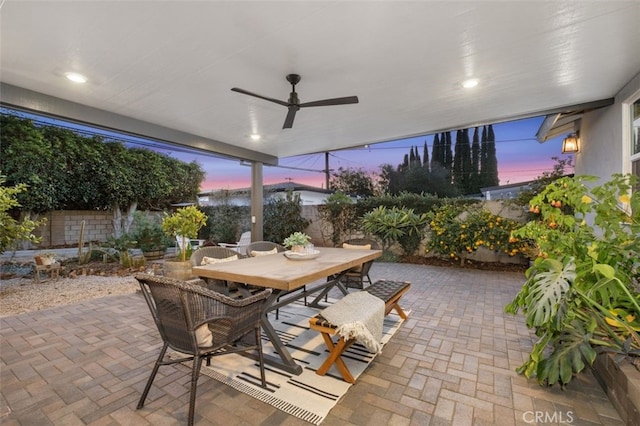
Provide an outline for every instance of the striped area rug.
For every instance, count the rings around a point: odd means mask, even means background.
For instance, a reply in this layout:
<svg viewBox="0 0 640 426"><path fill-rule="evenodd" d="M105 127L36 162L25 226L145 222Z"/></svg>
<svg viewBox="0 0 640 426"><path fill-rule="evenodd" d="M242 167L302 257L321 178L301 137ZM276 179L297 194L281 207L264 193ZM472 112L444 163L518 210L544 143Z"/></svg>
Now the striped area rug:
<svg viewBox="0 0 640 426"><path fill-rule="evenodd" d="M260 387L260 376L257 362L249 358L237 354L213 358L211 367L202 366L202 373L283 411L313 424L320 424L334 406L348 390L351 385L343 380L335 366L324 376L314 374L329 354L320 333L309 329L309 318L317 314L319 310L308 308L301 301L279 309L279 320L275 321L275 317L271 317L274 326L294 358L303 368L302 375L293 375L266 364L267 390ZM361 345L356 343L342 356L352 374L356 379L375 358L375 354L370 353ZM384 322L382 344L386 344L399 328L403 320L393 312L386 316ZM264 335L263 347L265 354L276 353Z"/></svg>

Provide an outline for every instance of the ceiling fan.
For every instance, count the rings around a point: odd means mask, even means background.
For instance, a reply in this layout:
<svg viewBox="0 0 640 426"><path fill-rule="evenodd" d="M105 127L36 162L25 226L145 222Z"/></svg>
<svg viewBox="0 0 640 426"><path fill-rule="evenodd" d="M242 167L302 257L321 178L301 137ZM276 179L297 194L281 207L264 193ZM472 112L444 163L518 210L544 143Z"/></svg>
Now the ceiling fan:
<svg viewBox="0 0 640 426"><path fill-rule="evenodd" d="M292 128L293 123L296 113L301 108L308 107L327 106L359 103L358 96L352 96L320 100L316 101L301 103L295 90L296 84L300 82L301 78L299 74L290 74L286 76L286 80L292 85L292 91L287 102L253 93L240 88L233 88L230 90L240 93L255 97L279 104L288 108L288 112L284 122L283 129Z"/></svg>

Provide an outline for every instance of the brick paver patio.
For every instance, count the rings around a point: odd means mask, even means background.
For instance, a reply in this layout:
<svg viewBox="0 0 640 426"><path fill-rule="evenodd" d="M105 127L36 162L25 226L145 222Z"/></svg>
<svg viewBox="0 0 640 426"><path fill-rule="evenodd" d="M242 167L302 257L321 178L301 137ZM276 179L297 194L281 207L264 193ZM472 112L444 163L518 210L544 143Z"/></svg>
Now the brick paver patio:
<svg viewBox="0 0 640 426"><path fill-rule="evenodd" d="M513 372L526 359L534 337L525 326L521 315L516 317L504 313L503 308L513 297L524 281L522 274L382 263L377 262L372 269L372 280L386 278L412 281L412 289L403 299L403 307L412 310L409 319L325 420L326 425L530 425L540 424L623 425L622 421L590 372L577 376L563 392L559 387L545 388ZM136 405L160 346L160 339L142 296L133 294L103 298L52 309L0 319L1 351L1 394L0 421L2 425L175 425L187 423L189 368L182 366L167 366L160 369L144 408L136 411ZM205 376L200 376L195 423L202 425L301 425L306 423Z"/></svg>

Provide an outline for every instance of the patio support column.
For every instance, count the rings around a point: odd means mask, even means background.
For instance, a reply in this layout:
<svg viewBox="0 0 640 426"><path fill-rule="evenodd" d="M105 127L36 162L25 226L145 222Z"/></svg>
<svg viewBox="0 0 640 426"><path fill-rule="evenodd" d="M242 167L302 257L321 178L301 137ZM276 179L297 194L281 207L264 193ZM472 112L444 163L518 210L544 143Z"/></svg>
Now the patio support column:
<svg viewBox="0 0 640 426"><path fill-rule="evenodd" d="M252 177L251 184L251 238L252 242L257 241L263 241L263 163L259 162L253 162L251 170Z"/></svg>

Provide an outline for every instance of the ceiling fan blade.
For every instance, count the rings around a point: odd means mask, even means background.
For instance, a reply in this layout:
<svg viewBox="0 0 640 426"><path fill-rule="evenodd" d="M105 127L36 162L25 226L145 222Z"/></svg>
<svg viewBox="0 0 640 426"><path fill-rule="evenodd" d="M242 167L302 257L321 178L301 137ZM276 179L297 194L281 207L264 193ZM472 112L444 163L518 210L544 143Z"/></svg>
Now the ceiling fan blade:
<svg viewBox="0 0 640 426"><path fill-rule="evenodd" d="M284 101L264 96L250 92L240 88L235 88L235 87L231 89L231 90L239 93L255 97L272 102L273 102L286 107L289 107L290 104Z"/></svg>
<svg viewBox="0 0 640 426"><path fill-rule="evenodd" d="M293 123L296 113L299 109L299 107L293 105L291 106L290 106L284 123L283 128L284 129L292 128Z"/></svg>
<svg viewBox="0 0 640 426"><path fill-rule="evenodd" d="M336 98L322 100L302 103L298 106L302 107L330 106L334 105L353 104L358 103L359 101L357 96L350 96L346 97Z"/></svg>

